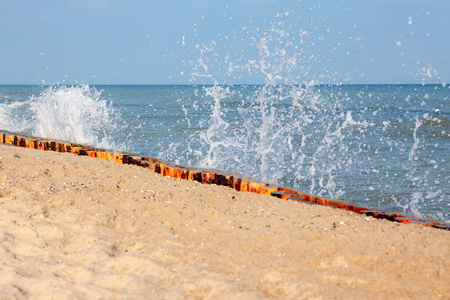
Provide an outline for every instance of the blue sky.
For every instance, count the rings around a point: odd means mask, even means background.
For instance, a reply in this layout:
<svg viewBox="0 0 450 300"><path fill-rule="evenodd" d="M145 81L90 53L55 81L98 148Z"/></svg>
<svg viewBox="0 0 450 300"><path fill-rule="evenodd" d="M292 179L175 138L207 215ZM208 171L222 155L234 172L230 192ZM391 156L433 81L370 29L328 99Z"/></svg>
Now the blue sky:
<svg viewBox="0 0 450 300"><path fill-rule="evenodd" d="M146 1L102 0L91 1L85 0L0 0L0 84L54 84L58 83L75 84L189 84L214 82L236 84L273 82L278 83L412 83L450 83L450 39L447 31L450 26L450 0L360 0L308 1L238 0L222 1L200 0L185 1L163 0Z"/></svg>

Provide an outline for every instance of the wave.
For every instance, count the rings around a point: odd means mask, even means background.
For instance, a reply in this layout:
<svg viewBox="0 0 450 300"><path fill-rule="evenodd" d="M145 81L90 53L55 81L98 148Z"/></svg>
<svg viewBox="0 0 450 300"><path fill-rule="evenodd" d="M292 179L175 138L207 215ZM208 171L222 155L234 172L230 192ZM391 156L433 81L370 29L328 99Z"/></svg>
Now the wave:
<svg viewBox="0 0 450 300"><path fill-rule="evenodd" d="M32 112L33 124L33 134L38 136L56 139L66 140L71 142L95 146L105 148L116 148L117 146L112 137L117 127L118 114L113 108L111 103L101 97L101 92L94 88L87 85L81 85L79 86L53 86L46 88L38 97L32 96L30 100L30 111Z"/></svg>

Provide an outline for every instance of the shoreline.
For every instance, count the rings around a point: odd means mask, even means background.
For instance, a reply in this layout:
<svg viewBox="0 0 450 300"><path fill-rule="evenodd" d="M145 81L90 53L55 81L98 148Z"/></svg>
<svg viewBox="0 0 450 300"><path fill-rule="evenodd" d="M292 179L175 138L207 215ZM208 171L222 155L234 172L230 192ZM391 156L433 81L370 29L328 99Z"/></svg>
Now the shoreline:
<svg viewBox="0 0 450 300"><path fill-rule="evenodd" d="M444 230L384 220L320 205L309 205L254 193L242 193L227 187L165 177L135 165L121 165L106 160L49 151L39 151L0 144L0 234L2 241L0 249L2 281L0 291L1 298L123 298L237 298L256 299L267 298L294 299L317 298L375 299L391 297L402 298L444 298L450 294L450 261L450 233Z"/></svg>
<svg viewBox="0 0 450 300"><path fill-rule="evenodd" d="M131 153L123 152L115 152L111 150L101 149L69 142L44 138L22 135L0 130L0 143L8 145L49 151L66 152L81 156L86 156L113 161L119 164L129 164L147 168L157 173L168 177L200 182L203 184L213 184L221 186L225 186L241 192L250 192L272 196L285 200L299 202L310 205L322 205L340 209L350 211L380 219L384 219L395 222L410 223L422 226L430 227L447 230L450 230L450 222L428 218L420 218L414 215L390 211L376 207L360 205L337 199L329 199L318 196L305 193L297 189L263 181L256 178L248 177L236 173L224 172L213 169L204 169L176 164L154 157L145 157L137 156Z"/></svg>

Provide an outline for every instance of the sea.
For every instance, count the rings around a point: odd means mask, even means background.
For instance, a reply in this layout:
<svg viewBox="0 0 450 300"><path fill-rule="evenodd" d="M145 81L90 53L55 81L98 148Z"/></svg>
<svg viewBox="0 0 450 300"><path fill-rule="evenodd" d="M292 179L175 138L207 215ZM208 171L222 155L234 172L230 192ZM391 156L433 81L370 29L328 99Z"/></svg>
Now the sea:
<svg viewBox="0 0 450 300"><path fill-rule="evenodd" d="M255 85L96 85L81 84L77 85L0 85L0 129L37 136L65 140L97 147L156 157L176 163L196 167L228 171L299 189L307 193L424 217L450 221L450 166L450 87L445 84L433 85L279 85L275 84Z"/></svg>

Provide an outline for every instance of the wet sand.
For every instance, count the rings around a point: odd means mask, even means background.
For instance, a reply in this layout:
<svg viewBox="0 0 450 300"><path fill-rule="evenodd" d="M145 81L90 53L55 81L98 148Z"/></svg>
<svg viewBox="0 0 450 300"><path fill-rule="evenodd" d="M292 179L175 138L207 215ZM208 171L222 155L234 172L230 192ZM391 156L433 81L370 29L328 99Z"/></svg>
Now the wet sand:
<svg viewBox="0 0 450 300"><path fill-rule="evenodd" d="M28 298L63 299L87 298L92 299L150 298L163 299L260 299L264 298L287 299L383 299L387 298L450 299L450 232L411 224L394 223L328 207L306 205L257 194L237 192L229 188L163 177L143 168L69 154L0 145L0 299L24 299Z"/></svg>

